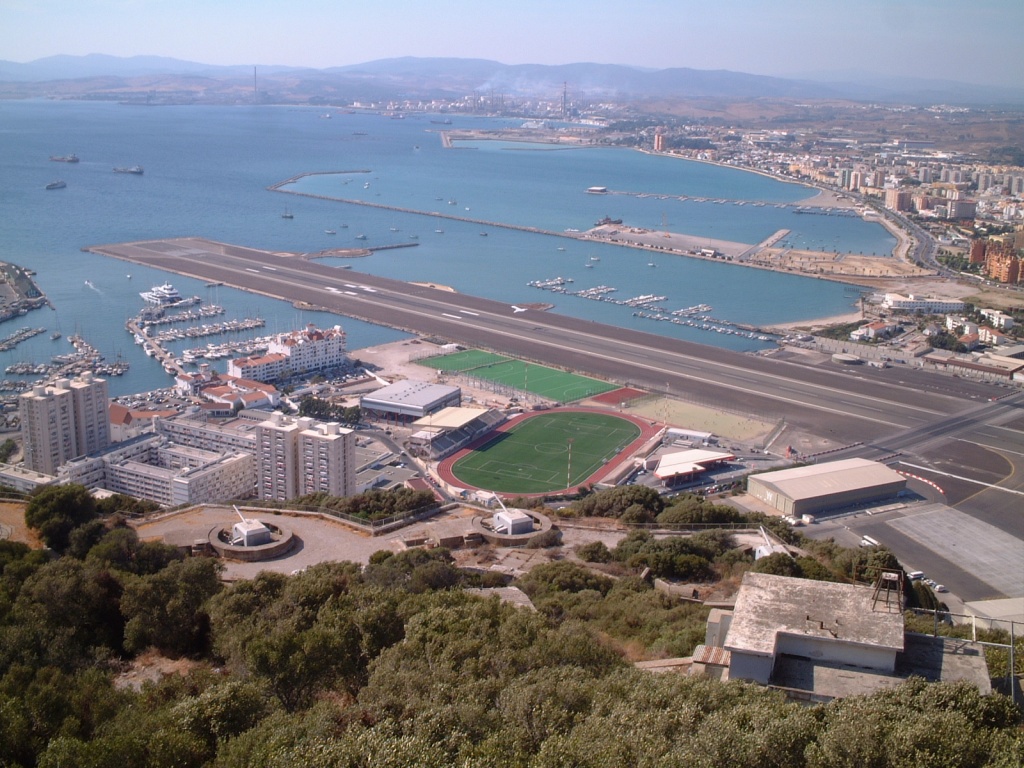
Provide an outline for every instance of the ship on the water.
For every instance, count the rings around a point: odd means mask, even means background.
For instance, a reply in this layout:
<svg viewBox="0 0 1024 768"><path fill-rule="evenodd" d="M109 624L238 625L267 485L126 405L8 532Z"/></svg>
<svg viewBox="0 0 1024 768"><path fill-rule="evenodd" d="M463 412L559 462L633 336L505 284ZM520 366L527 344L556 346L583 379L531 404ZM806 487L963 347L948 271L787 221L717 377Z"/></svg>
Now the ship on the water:
<svg viewBox="0 0 1024 768"><path fill-rule="evenodd" d="M155 286L148 291L140 292L140 297L148 303L162 307L192 305L200 302L199 297L186 298L182 297L179 291L172 284L166 283L159 286Z"/></svg>
<svg viewBox="0 0 1024 768"><path fill-rule="evenodd" d="M595 226L616 225L621 225L624 221L621 219L613 219L608 216L606 216L596 222L595 221Z"/></svg>
<svg viewBox="0 0 1024 768"><path fill-rule="evenodd" d="M62 189L66 187L66 183L62 180L56 180L45 185L45 190L51 190Z"/></svg>
<svg viewBox="0 0 1024 768"><path fill-rule="evenodd" d="M114 167L113 170L116 173L131 174L138 175L142 175L144 171L143 167L138 165L127 167Z"/></svg>
<svg viewBox="0 0 1024 768"><path fill-rule="evenodd" d="M77 163L81 161L78 156L72 153L73 154L63 155L64 156L54 155L49 157L50 161L58 162L71 163Z"/></svg>

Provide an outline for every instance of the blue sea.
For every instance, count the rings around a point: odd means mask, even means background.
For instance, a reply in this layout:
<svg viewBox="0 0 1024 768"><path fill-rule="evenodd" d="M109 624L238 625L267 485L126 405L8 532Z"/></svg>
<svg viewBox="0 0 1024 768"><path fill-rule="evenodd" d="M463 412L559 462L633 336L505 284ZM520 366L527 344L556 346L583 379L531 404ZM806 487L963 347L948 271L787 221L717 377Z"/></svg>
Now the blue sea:
<svg viewBox="0 0 1024 768"><path fill-rule="evenodd" d="M52 341L47 333L0 354L0 370L15 361L45 362L68 349L67 336L78 332L111 359L120 356L132 364L126 376L109 379L112 395L168 386L170 377L133 342L123 323L143 306L139 292L169 280L181 291L227 307L227 318L259 315L268 326L247 336L290 330L308 322L345 326L352 350L406 337L402 333L334 315L296 310L289 304L225 287L208 288L198 281L83 252L88 245L193 235L268 250L301 251L414 243L413 247L383 250L365 258L326 262L404 280L440 282L463 292L510 302L552 301L556 312L742 350L764 348L763 342L633 317L632 308L539 291L526 283L558 276L574 279L573 290L602 285L615 287L617 299L652 293L667 296L666 310L709 303L714 317L733 322L763 325L841 314L855 307L858 292L840 284L661 254L654 269L648 252L524 232L478 225L268 191L268 186L300 174L321 171L354 172L304 177L286 189L556 231L588 228L607 214L631 225L756 244L780 229L791 229L790 243L864 253L890 253L895 241L880 225L849 218L799 215L773 205L807 199L814 190L735 169L611 148L475 141L443 149L439 134L442 129L506 127L520 122L448 115L453 125L440 125L437 116L358 114L286 107L146 107L102 103L34 100L0 103L0 259L36 270L38 285L55 305L0 324L0 337L24 325L63 331L64 340ZM764 202L765 206L702 203L672 199L681 195ZM583 191L595 184L635 194L596 196ZM48 156L74 153L82 159L78 164L51 163ZM114 174L113 166L143 165L144 175ZM47 191L43 187L57 178L67 182L66 189ZM294 219L279 216L287 206Z"/></svg>

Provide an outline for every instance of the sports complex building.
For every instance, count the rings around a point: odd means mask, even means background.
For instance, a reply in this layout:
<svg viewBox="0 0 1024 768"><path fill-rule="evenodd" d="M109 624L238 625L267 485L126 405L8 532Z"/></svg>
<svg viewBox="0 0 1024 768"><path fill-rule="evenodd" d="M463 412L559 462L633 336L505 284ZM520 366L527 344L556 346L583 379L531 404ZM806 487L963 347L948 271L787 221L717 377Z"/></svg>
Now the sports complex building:
<svg viewBox="0 0 1024 768"><path fill-rule="evenodd" d="M505 415L498 410L469 407L457 407L451 406L419 419L411 424L413 431L409 439L412 445L418 447L421 454L433 460L441 459L490 431L505 421Z"/></svg>
<svg viewBox="0 0 1024 768"><path fill-rule="evenodd" d="M855 458L752 475L748 478L748 494L787 515L797 516L819 513L834 509L895 497L906 489L906 477L882 464L864 459Z"/></svg>
<svg viewBox="0 0 1024 768"><path fill-rule="evenodd" d="M386 386L360 398L360 407L369 417L401 423L407 423L420 419L448 407L461 405L461 387L411 380L404 380Z"/></svg>

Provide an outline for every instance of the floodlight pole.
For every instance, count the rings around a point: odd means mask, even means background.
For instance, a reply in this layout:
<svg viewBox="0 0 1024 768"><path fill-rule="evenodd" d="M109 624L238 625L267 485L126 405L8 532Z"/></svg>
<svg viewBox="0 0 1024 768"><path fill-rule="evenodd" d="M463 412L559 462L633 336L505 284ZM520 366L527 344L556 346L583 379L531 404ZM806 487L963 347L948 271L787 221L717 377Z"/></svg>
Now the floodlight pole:
<svg viewBox="0 0 1024 768"><path fill-rule="evenodd" d="M567 476L567 489L571 488L571 450L574 439L572 438L567 438L568 448Z"/></svg>

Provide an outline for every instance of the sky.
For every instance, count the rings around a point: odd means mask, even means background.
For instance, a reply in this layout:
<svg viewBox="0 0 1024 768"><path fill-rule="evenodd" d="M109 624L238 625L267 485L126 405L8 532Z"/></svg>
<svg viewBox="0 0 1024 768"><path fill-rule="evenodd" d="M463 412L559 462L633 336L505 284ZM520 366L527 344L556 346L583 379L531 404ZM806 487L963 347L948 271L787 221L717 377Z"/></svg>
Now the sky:
<svg viewBox="0 0 1024 768"><path fill-rule="evenodd" d="M0 0L0 60L24 62L59 54L159 55L211 64L284 65L326 68L400 56L482 58L509 64L557 64L588 62L655 68L725 69L756 74L833 79L852 73L903 76L1019 87L1024 81L1024 48L1019 39L1024 26L1024 0L645 0L261 0Z"/></svg>

